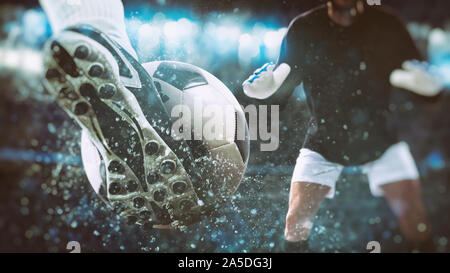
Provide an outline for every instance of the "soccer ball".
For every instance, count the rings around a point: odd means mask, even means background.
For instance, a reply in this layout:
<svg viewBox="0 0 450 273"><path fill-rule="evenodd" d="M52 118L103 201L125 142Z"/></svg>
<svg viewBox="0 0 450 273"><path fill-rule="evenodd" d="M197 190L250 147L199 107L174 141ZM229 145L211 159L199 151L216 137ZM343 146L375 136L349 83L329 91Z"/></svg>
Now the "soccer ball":
<svg viewBox="0 0 450 273"><path fill-rule="evenodd" d="M142 64L148 73L152 76L156 87L173 121L172 132L172 138L184 138L191 149L202 178L202 192L196 192L199 199L199 205L209 211L214 210L230 199L240 184L247 165L249 154L249 134L244 112L230 90L219 80L211 74L200 68L190 64L172 61L159 61ZM89 181L95 191L104 201L108 203L105 193L106 181L104 174L104 165L97 150L86 132L82 132L81 143L81 151L83 164ZM174 222L179 219L170 219Z"/></svg>

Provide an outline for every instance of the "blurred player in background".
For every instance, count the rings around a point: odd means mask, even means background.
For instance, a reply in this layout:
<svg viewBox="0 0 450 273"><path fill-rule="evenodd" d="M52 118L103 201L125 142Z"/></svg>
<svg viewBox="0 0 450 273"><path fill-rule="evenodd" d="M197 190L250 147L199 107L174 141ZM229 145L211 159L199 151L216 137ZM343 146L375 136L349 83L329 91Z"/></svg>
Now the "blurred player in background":
<svg viewBox="0 0 450 273"><path fill-rule="evenodd" d="M411 91L423 96L435 96L442 90L442 83L430 73L426 64L418 62L422 59L407 30L398 17L383 8L367 6L361 0L334 0L301 15L293 20L282 43L278 65L267 64L258 70L243 84L244 92L250 97L281 105L286 104L295 87L303 83L309 109L312 115L305 141L298 158L291 181L289 208L286 218L285 239L290 242L305 242L310 234L313 218L324 198L334 196L336 182L344 166L360 166L368 177L373 196L384 196L397 219L399 227L406 239L418 245L427 245L431 238L431 229L422 200L419 174L407 143L398 140L395 130L388 126L390 115L389 105L393 86Z"/></svg>

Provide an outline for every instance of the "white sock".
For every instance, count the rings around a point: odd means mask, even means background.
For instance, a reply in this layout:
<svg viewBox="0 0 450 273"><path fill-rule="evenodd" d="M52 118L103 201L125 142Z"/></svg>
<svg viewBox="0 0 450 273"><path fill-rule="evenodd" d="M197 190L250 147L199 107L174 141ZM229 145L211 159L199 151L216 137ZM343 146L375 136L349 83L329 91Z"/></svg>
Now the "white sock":
<svg viewBox="0 0 450 273"><path fill-rule="evenodd" d="M121 0L40 0L41 5L48 17L53 31L55 34L68 27L78 24L88 24L108 35L112 39L118 43L137 59L137 55L131 44L126 32L123 4Z"/></svg>

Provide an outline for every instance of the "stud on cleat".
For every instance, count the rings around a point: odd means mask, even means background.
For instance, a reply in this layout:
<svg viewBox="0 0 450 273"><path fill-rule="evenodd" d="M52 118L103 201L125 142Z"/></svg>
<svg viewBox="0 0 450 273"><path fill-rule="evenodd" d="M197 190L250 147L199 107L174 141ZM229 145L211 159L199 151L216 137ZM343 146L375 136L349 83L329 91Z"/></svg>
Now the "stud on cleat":
<svg viewBox="0 0 450 273"><path fill-rule="evenodd" d="M61 76L60 72L56 69L48 69L46 73L45 78L49 80L59 78Z"/></svg>
<svg viewBox="0 0 450 273"><path fill-rule="evenodd" d="M159 190L154 193L154 200L158 202L160 202L164 201L164 200L166 196L166 191L164 190Z"/></svg>
<svg viewBox="0 0 450 273"><path fill-rule="evenodd" d="M81 45L77 47L75 51L74 56L79 59L86 59L89 55L89 49L88 47L84 45Z"/></svg>
<svg viewBox="0 0 450 273"><path fill-rule="evenodd" d="M176 163L172 160L166 160L161 164L160 171L164 174L170 174L174 172L176 168Z"/></svg>
<svg viewBox="0 0 450 273"><path fill-rule="evenodd" d="M76 77L80 76L79 72L75 63L72 57L58 42L54 41L53 41L51 45L51 49L53 52L53 57L56 62L63 71L72 77Z"/></svg>
<svg viewBox="0 0 450 273"><path fill-rule="evenodd" d="M136 208L140 208L144 206L145 202L145 199L141 197L138 197L134 198L132 202L134 207Z"/></svg>
<svg viewBox="0 0 450 273"><path fill-rule="evenodd" d="M96 96L96 92L94 86L88 83L84 83L79 87L79 91L82 96L86 98L92 97Z"/></svg>
<svg viewBox="0 0 450 273"><path fill-rule="evenodd" d="M51 46L51 50L55 53L56 53L60 52L60 48L59 43L55 42L53 42Z"/></svg>
<svg viewBox="0 0 450 273"><path fill-rule="evenodd" d="M78 99L78 96L71 88L63 87L60 91L58 95L58 98L63 99L75 100Z"/></svg>
<svg viewBox="0 0 450 273"><path fill-rule="evenodd" d="M123 203L121 202L117 202L113 204L113 209L115 212L120 214L121 213L126 210L127 206Z"/></svg>
<svg viewBox="0 0 450 273"><path fill-rule="evenodd" d="M74 110L75 115L83 115L87 113L89 109L89 105L88 104L84 102L79 102L81 103L77 103Z"/></svg>
<svg viewBox="0 0 450 273"><path fill-rule="evenodd" d="M177 181L179 182L175 182L172 186L172 189L174 193L179 195L185 192L187 187L186 183L182 181Z"/></svg>
<svg viewBox="0 0 450 273"><path fill-rule="evenodd" d="M120 162L113 160L115 161L111 161L108 167L108 170L113 173L117 173L121 174L125 172L125 171L124 167L120 164Z"/></svg>
<svg viewBox="0 0 450 273"><path fill-rule="evenodd" d="M126 190L131 193L131 192L135 192L138 188L138 183L136 182L137 181L131 180L127 182L125 186Z"/></svg>
<svg viewBox="0 0 450 273"><path fill-rule="evenodd" d="M100 98L107 99L109 99L115 95L117 90L115 86L116 85L110 84L105 84L101 86L99 90L99 94Z"/></svg>
<svg viewBox="0 0 450 273"><path fill-rule="evenodd" d="M144 221L151 221L152 215L153 214L149 211L143 211L139 213L139 218Z"/></svg>
<svg viewBox="0 0 450 273"><path fill-rule="evenodd" d="M94 77L99 77L103 74L104 70L103 66L101 64L95 63L97 64L93 64L89 69L89 73L88 71L89 76Z"/></svg>
<svg viewBox="0 0 450 273"><path fill-rule="evenodd" d="M185 211L189 211L194 205L191 201L187 200L184 200L180 202L180 206L181 210Z"/></svg>
<svg viewBox="0 0 450 273"><path fill-rule="evenodd" d="M169 224L171 221L170 216L167 210L168 209L163 209L158 206L155 202L150 202L151 207L158 221L158 224L164 224L162 225Z"/></svg>
<svg viewBox="0 0 450 273"><path fill-rule="evenodd" d="M147 177L147 182L150 184L154 184L158 182L159 176L157 173L150 173Z"/></svg>
<svg viewBox="0 0 450 273"><path fill-rule="evenodd" d="M150 142L146 144L145 149L146 154L151 155L153 155L157 153L159 149L159 144L155 141L150 141Z"/></svg>
<svg viewBox="0 0 450 273"><path fill-rule="evenodd" d="M109 185L109 190L108 190L110 194L115 195L119 193L120 193L121 189L121 185L117 182L114 182Z"/></svg>

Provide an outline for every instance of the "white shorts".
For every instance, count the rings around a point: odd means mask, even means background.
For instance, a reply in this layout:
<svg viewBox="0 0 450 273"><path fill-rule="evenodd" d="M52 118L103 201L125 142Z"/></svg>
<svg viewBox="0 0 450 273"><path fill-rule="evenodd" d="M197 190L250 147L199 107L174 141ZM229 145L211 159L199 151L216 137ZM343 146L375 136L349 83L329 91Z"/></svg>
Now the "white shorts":
<svg viewBox="0 0 450 273"><path fill-rule="evenodd" d="M408 144L403 141L389 147L379 159L360 166L362 170L368 177L371 193L375 196L382 196L383 192L380 187L381 185L407 180L415 180L419 178L419 174L414 160L410 152ZM291 181L294 182L304 182L315 183L328 186L331 188L326 197L333 198L335 193L335 185L344 167L342 165L328 161L318 153L308 149L300 149L300 152Z"/></svg>

